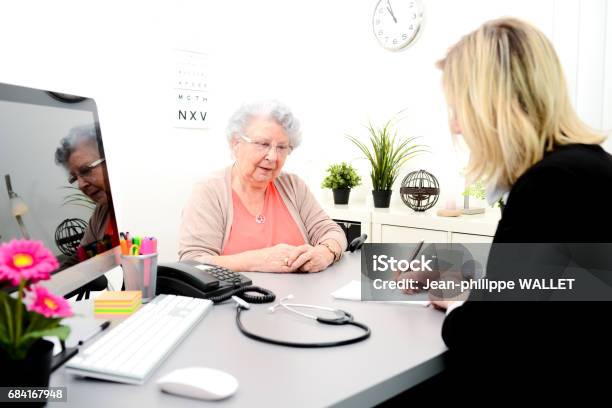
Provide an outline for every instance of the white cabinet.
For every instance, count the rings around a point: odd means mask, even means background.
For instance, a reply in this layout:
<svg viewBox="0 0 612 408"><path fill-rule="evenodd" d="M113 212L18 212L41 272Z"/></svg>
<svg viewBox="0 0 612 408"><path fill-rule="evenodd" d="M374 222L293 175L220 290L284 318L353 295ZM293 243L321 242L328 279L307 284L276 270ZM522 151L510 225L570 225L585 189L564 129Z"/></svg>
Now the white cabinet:
<svg viewBox="0 0 612 408"><path fill-rule="evenodd" d="M499 209L488 209L484 214L470 215L464 215L457 217L438 217L433 209L426 212L415 212L406 207L393 207L388 209L372 209L371 223L372 227L372 242L387 243L409 243L421 241L443 243L491 243L500 217Z"/></svg>
<svg viewBox="0 0 612 408"><path fill-rule="evenodd" d="M493 236L477 235L473 234L457 233L453 232L451 235L451 243L493 243Z"/></svg>
<svg viewBox="0 0 612 408"><path fill-rule="evenodd" d="M423 213L413 211L404 206L397 206L386 209L381 209L351 204L343 206L328 205L323 207L332 218L358 222L362 224L362 232L367 233L369 237L368 242L377 243L413 243L419 241L445 243L491 243L501 215L499 209L487 209L484 214L470 215L464 215L457 217L438 217L433 209Z"/></svg>
<svg viewBox="0 0 612 408"><path fill-rule="evenodd" d="M404 227L388 225L381 225L381 231L380 242L387 243L415 243L422 240L429 243L444 243L448 242L448 231L442 231L417 228Z"/></svg>

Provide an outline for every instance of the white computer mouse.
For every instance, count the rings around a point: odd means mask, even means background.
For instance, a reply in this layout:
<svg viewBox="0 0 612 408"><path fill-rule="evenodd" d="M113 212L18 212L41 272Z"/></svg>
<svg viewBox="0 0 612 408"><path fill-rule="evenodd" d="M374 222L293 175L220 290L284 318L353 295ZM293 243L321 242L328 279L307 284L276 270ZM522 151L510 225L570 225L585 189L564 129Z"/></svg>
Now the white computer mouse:
<svg viewBox="0 0 612 408"><path fill-rule="evenodd" d="M218 400L226 398L235 393L238 387L238 382L236 378L225 372L211 368L199 367L189 367L172 371L158 380L157 383L163 391L173 394L206 400Z"/></svg>

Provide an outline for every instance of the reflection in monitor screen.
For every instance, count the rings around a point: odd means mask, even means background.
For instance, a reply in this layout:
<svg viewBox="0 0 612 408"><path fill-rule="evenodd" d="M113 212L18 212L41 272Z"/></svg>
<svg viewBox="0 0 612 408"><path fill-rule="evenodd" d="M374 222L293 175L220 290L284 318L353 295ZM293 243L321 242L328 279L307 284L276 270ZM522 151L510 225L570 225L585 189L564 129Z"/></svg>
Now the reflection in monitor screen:
<svg viewBox="0 0 612 408"><path fill-rule="evenodd" d="M0 174L3 179L0 188L0 242L24 238L42 241L57 257L61 267L48 284L58 292L65 294L89 282L116 265L116 248L119 242L107 169L95 102L88 98L79 98L11 85L0 84Z"/></svg>

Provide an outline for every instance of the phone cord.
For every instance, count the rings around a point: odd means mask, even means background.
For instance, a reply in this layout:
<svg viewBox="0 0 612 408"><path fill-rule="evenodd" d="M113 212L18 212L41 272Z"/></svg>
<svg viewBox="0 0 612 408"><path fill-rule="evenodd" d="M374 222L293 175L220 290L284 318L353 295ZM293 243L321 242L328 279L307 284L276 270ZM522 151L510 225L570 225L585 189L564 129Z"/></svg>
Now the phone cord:
<svg viewBox="0 0 612 408"><path fill-rule="evenodd" d="M237 287L231 291L218 296L209 298L214 304L223 302L231 298L233 295L241 298L247 302L253 304L257 304L270 303L274 301L276 297L272 291L256 286L248 286L246 287ZM257 293L260 295L253 295L249 293Z"/></svg>

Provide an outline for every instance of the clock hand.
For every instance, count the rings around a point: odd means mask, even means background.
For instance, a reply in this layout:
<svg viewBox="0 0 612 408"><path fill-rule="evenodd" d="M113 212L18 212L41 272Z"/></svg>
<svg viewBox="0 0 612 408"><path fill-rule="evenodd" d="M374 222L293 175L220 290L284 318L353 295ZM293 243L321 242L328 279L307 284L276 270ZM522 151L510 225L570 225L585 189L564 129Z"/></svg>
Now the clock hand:
<svg viewBox="0 0 612 408"><path fill-rule="evenodd" d="M389 12L393 19L396 24L397 22L397 20L394 14L390 3L389 0L387 0L387 11Z"/></svg>

